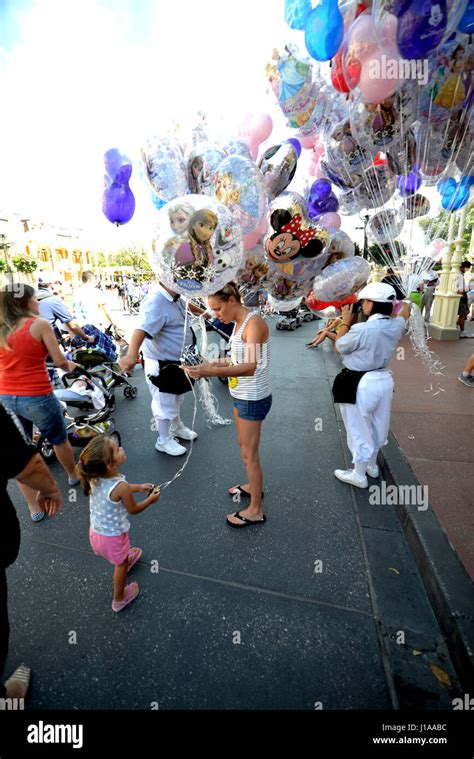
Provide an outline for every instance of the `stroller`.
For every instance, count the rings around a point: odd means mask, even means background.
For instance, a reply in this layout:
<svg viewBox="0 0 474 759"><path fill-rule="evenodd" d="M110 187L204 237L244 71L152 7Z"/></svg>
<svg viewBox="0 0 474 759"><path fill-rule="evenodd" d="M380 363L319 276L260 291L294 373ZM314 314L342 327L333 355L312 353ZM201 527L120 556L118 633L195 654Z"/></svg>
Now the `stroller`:
<svg viewBox="0 0 474 759"><path fill-rule="evenodd" d="M100 350L83 346L79 346L71 351L70 355L70 359L86 369L95 377L98 377L106 389L112 393L114 399L114 392L116 387L123 387L124 398L131 399L137 398L138 390L128 380L125 374L121 373L120 366L113 360L107 360L107 356ZM110 342L113 338L118 340L118 355L120 357L126 353L128 345L123 338L123 334L114 327L110 326L107 329L105 334ZM113 357L117 359L117 352L114 345L114 352ZM112 354L108 354L112 359Z"/></svg>
<svg viewBox="0 0 474 759"><path fill-rule="evenodd" d="M64 414L69 441L73 447L84 447L97 435L106 434L114 438L120 447L122 438L116 429L114 419L110 416L115 407L113 393L106 388L100 378L94 378L92 374L85 369L80 368L62 375L63 390L54 390L55 395L64 407ZM33 430L33 442L40 454L47 463L54 461L55 457L54 449L45 436L41 435L38 429Z"/></svg>

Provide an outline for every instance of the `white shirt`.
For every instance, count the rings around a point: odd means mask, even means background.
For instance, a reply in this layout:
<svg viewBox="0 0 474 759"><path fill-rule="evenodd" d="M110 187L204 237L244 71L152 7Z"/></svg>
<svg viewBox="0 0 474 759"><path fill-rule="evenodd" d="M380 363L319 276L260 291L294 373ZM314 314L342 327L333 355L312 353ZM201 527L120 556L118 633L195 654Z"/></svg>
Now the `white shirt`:
<svg viewBox="0 0 474 759"><path fill-rule="evenodd" d="M337 340L336 348L343 357L343 363L346 368L359 371L370 371L386 367L392 358L405 327L405 321L403 317L385 317L380 314L374 314L364 323L358 323L352 326L348 333Z"/></svg>
<svg viewBox="0 0 474 759"><path fill-rule="evenodd" d="M465 292L469 289L466 285L464 274L460 272L457 277L457 283L456 288L457 292L461 291Z"/></svg>
<svg viewBox="0 0 474 759"><path fill-rule="evenodd" d="M107 321L104 313L100 306L105 303L105 299L104 294L93 285L86 284L78 289L74 303L74 317L81 327L86 324L91 324L99 328L103 326L107 326Z"/></svg>

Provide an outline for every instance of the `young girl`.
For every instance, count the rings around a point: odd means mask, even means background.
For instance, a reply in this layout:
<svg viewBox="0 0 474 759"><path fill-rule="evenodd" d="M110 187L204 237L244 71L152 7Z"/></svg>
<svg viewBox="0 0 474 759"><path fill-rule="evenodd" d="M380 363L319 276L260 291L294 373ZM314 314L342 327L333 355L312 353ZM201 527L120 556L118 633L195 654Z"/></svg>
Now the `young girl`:
<svg viewBox="0 0 474 759"><path fill-rule="evenodd" d="M135 500L132 493L149 491L154 488L153 484L129 484L119 472L119 468L126 459L126 453L110 436L96 436L84 449L79 459L77 468L84 494L90 497L90 509L91 525L89 533L91 547L96 555L102 556L115 566L114 577L114 599L112 605L113 611L119 612L135 599L140 591L136 581L126 585L127 574L141 556L143 549L130 547L128 532L130 524L126 515L140 513L160 498L159 492L154 491L139 504Z"/></svg>

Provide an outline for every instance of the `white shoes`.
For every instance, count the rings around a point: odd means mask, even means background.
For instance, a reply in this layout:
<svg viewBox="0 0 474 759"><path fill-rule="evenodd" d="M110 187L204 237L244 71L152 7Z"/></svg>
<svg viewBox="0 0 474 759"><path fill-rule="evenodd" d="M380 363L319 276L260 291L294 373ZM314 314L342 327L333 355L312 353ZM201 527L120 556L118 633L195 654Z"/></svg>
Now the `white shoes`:
<svg viewBox="0 0 474 759"><path fill-rule="evenodd" d="M371 477L372 478L378 478L380 473L379 468L377 465L372 466L368 465L367 464L366 471L367 475Z"/></svg>
<svg viewBox="0 0 474 759"><path fill-rule="evenodd" d="M181 445L172 437L168 437L166 441L162 443L158 439L155 444L155 448L157 451L165 453L172 456L178 456L183 455L188 451L185 447Z"/></svg>
<svg viewBox="0 0 474 759"><path fill-rule="evenodd" d="M368 481L366 476L362 478L358 477L353 469L347 470L336 469L334 472L335 477L345 483L350 484L356 487L364 489L368 487Z"/></svg>
<svg viewBox="0 0 474 759"><path fill-rule="evenodd" d="M181 422L178 426L170 425L170 435L187 441L195 440L199 436L196 432L187 427Z"/></svg>

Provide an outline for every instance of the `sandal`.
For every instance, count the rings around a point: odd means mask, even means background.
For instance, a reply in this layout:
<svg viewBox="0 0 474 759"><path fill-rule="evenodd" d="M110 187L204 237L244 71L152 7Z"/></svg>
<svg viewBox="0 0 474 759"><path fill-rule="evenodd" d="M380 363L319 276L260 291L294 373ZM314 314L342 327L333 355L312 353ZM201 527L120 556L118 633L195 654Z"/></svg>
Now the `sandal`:
<svg viewBox="0 0 474 759"><path fill-rule="evenodd" d="M127 574L137 562L140 558L142 554L142 549L137 547L129 549L131 550L128 553Z"/></svg>
<svg viewBox="0 0 474 759"><path fill-rule="evenodd" d="M123 601L119 602L112 601L112 610L115 612L119 612L132 602L138 595L140 590L138 583L133 582L125 587L125 597Z"/></svg>
<svg viewBox="0 0 474 759"><path fill-rule="evenodd" d="M43 520L45 516L45 512L41 511L33 514L30 513L31 520L34 522L38 522Z"/></svg>
<svg viewBox="0 0 474 759"><path fill-rule="evenodd" d="M241 496L250 498L251 494L243 489L241 485L236 485L228 490L229 495L232 496L239 494ZM264 494L262 491L262 496L261 494L262 499L264 498Z"/></svg>
<svg viewBox="0 0 474 759"><path fill-rule="evenodd" d="M229 515L237 518L242 521L242 524L236 524L229 521L228 517L226 517L227 524L231 527L237 528L241 528L251 526L262 524L266 522L266 517L264 514L261 519L257 520L251 520L241 515L239 511L234 513L235 514Z"/></svg>
<svg viewBox="0 0 474 759"><path fill-rule="evenodd" d="M25 698L30 684L31 669L24 664L21 664L13 673L3 684L7 692L9 684L13 684L17 683L24 691L23 696L20 696L20 698Z"/></svg>

